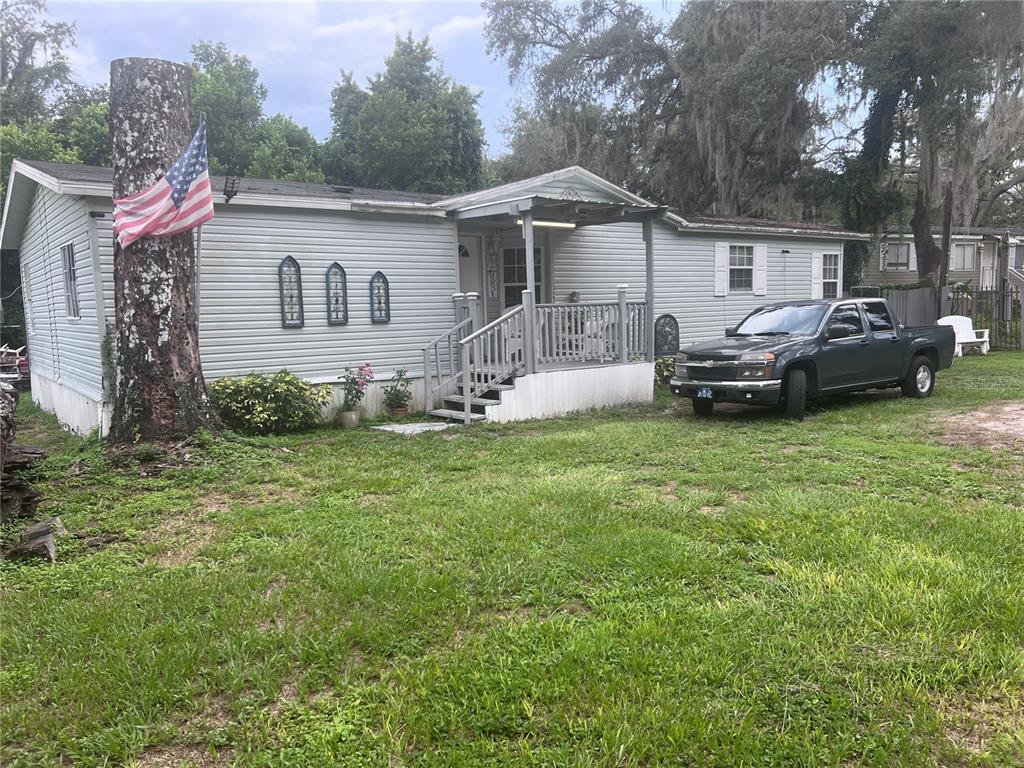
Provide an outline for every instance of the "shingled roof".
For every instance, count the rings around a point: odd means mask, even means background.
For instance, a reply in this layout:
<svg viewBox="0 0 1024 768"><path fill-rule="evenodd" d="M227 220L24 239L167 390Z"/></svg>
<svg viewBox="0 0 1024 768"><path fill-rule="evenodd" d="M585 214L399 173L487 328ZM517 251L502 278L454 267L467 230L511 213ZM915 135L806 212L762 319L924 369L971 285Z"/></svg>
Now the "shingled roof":
<svg viewBox="0 0 1024 768"><path fill-rule="evenodd" d="M364 200L386 202L429 204L442 199L443 195L327 184L269 180L240 177L238 193L257 195L342 200ZM23 163L63 182L112 186L112 169L106 167L24 160ZM214 193L224 191L225 176L211 176L211 183Z"/></svg>

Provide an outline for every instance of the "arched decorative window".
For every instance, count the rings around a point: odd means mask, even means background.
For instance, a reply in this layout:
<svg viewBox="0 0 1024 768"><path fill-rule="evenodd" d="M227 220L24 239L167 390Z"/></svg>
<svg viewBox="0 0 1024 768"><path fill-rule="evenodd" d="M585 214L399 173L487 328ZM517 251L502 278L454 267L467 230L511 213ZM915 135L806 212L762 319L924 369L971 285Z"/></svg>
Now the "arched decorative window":
<svg viewBox="0 0 1024 768"><path fill-rule="evenodd" d="M343 325L348 323L347 277L343 268L336 262L331 264L326 273L326 288L328 319L328 325Z"/></svg>
<svg viewBox="0 0 1024 768"><path fill-rule="evenodd" d="M575 188L570 186L564 189L560 196L564 200L570 200L579 201L583 199L579 192Z"/></svg>
<svg viewBox="0 0 1024 768"><path fill-rule="evenodd" d="M304 323L304 316L301 279L301 271L298 263L292 256L288 256L280 262L278 271L281 308L282 327L302 327Z"/></svg>
<svg viewBox="0 0 1024 768"><path fill-rule="evenodd" d="M378 271L371 277L370 284L371 321L375 323L387 323L391 320L390 306L389 283L383 272Z"/></svg>

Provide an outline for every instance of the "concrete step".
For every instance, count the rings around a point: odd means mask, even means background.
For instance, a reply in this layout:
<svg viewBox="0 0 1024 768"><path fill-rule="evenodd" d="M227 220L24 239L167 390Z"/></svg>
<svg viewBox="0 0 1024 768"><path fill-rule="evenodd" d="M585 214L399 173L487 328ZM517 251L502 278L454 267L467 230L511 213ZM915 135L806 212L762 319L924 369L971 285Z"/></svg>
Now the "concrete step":
<svg viewBox="0 0 1024 768"><path fill-rule="evenodd" d="M476 406L481 406L486 407L496 405L500 403L499 399L475 397L471 399L471 405ZM445 402L465 403L465 397L461 394L456 394L444 398Z"/></svg>
<svg viewBox="0 0 1024 768"><path fill-rule="evenodd" d="M464 412L461 410L457 410L445 408L430 410L429 415L439 418L460 422L464 420ZM470 413L470 421L481 421L486 418L484 414L480 413Z"/></svg>

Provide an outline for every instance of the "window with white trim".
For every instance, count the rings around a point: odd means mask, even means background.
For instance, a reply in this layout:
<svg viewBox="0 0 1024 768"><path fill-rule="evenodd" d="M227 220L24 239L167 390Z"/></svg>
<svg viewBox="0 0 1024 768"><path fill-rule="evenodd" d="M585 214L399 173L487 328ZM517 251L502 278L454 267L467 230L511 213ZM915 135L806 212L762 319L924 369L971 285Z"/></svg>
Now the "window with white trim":
<svg viewBox="0 0 1024 768"><path fill-rule="evenodd" d="M729 291L753 291L754 255L754 245L733 245L729 245Z"/></svg>
<svg viewBox="0 0 1024 768"><path fill-rule="evenodd" d="M823 298L838 298L839 292L840 268L840 253L822 253L822 294Z"/></svg>
<svg viewBox="0 0 1024 768"><path fill-rule="evenodd" d="M522 303L522 292L527 286L527 277L526 252L525 248L504 248L503 253L503 273L504 307L508 308ZM541 251L540 247L534 247L534 300L538 301L539 297L543 295Z"/></svg>
<svg viewBox="0 0 1024 768"><path fill-rule="evenodd" d="M953 245L950 257L949 271L973 271L975 267L975 260L976 246L971 243L958 243Z"/></svg>
<svg viewBox="0 0 1024 768"><path fill-rule="evenodd" d="M63 272L66 308L67 318L78 319L80 315L74 243L69 243L61 247L61 253Z"/></svg>
<svg viewBox="0 0 1024 768"><path fill-rule="evenodd" d="M909 271L910 267L910 250L912 246L910 243L893 243L888 246L888 254L886 260L886 271Z"/></svg>

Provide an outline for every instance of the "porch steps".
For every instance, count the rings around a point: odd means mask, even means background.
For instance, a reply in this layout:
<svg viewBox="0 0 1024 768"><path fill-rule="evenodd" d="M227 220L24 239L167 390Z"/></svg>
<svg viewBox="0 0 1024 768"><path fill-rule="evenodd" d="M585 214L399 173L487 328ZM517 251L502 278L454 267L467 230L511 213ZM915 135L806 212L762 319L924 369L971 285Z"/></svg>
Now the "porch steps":
<svg viewBox="0 0 1024 768"><path fill-rule="evenodd" d="M480 406L485 407L495 405L501 402L499 398L475 397L471 399L471 406ZM456 394L445 397L444 400L446 404L452 402L462 404L465 402L465 397L461 394Z"/></svg>
<svg viewBox="0 0 1024 768"><path fill-rule="evenodd" d="M428 415L447 420L460 421L464 421L464 412L461 410L456 410L445 408L430 410ZM487 417L482 413L472 412L470 416L471 421L482 421Z"/></svg>

